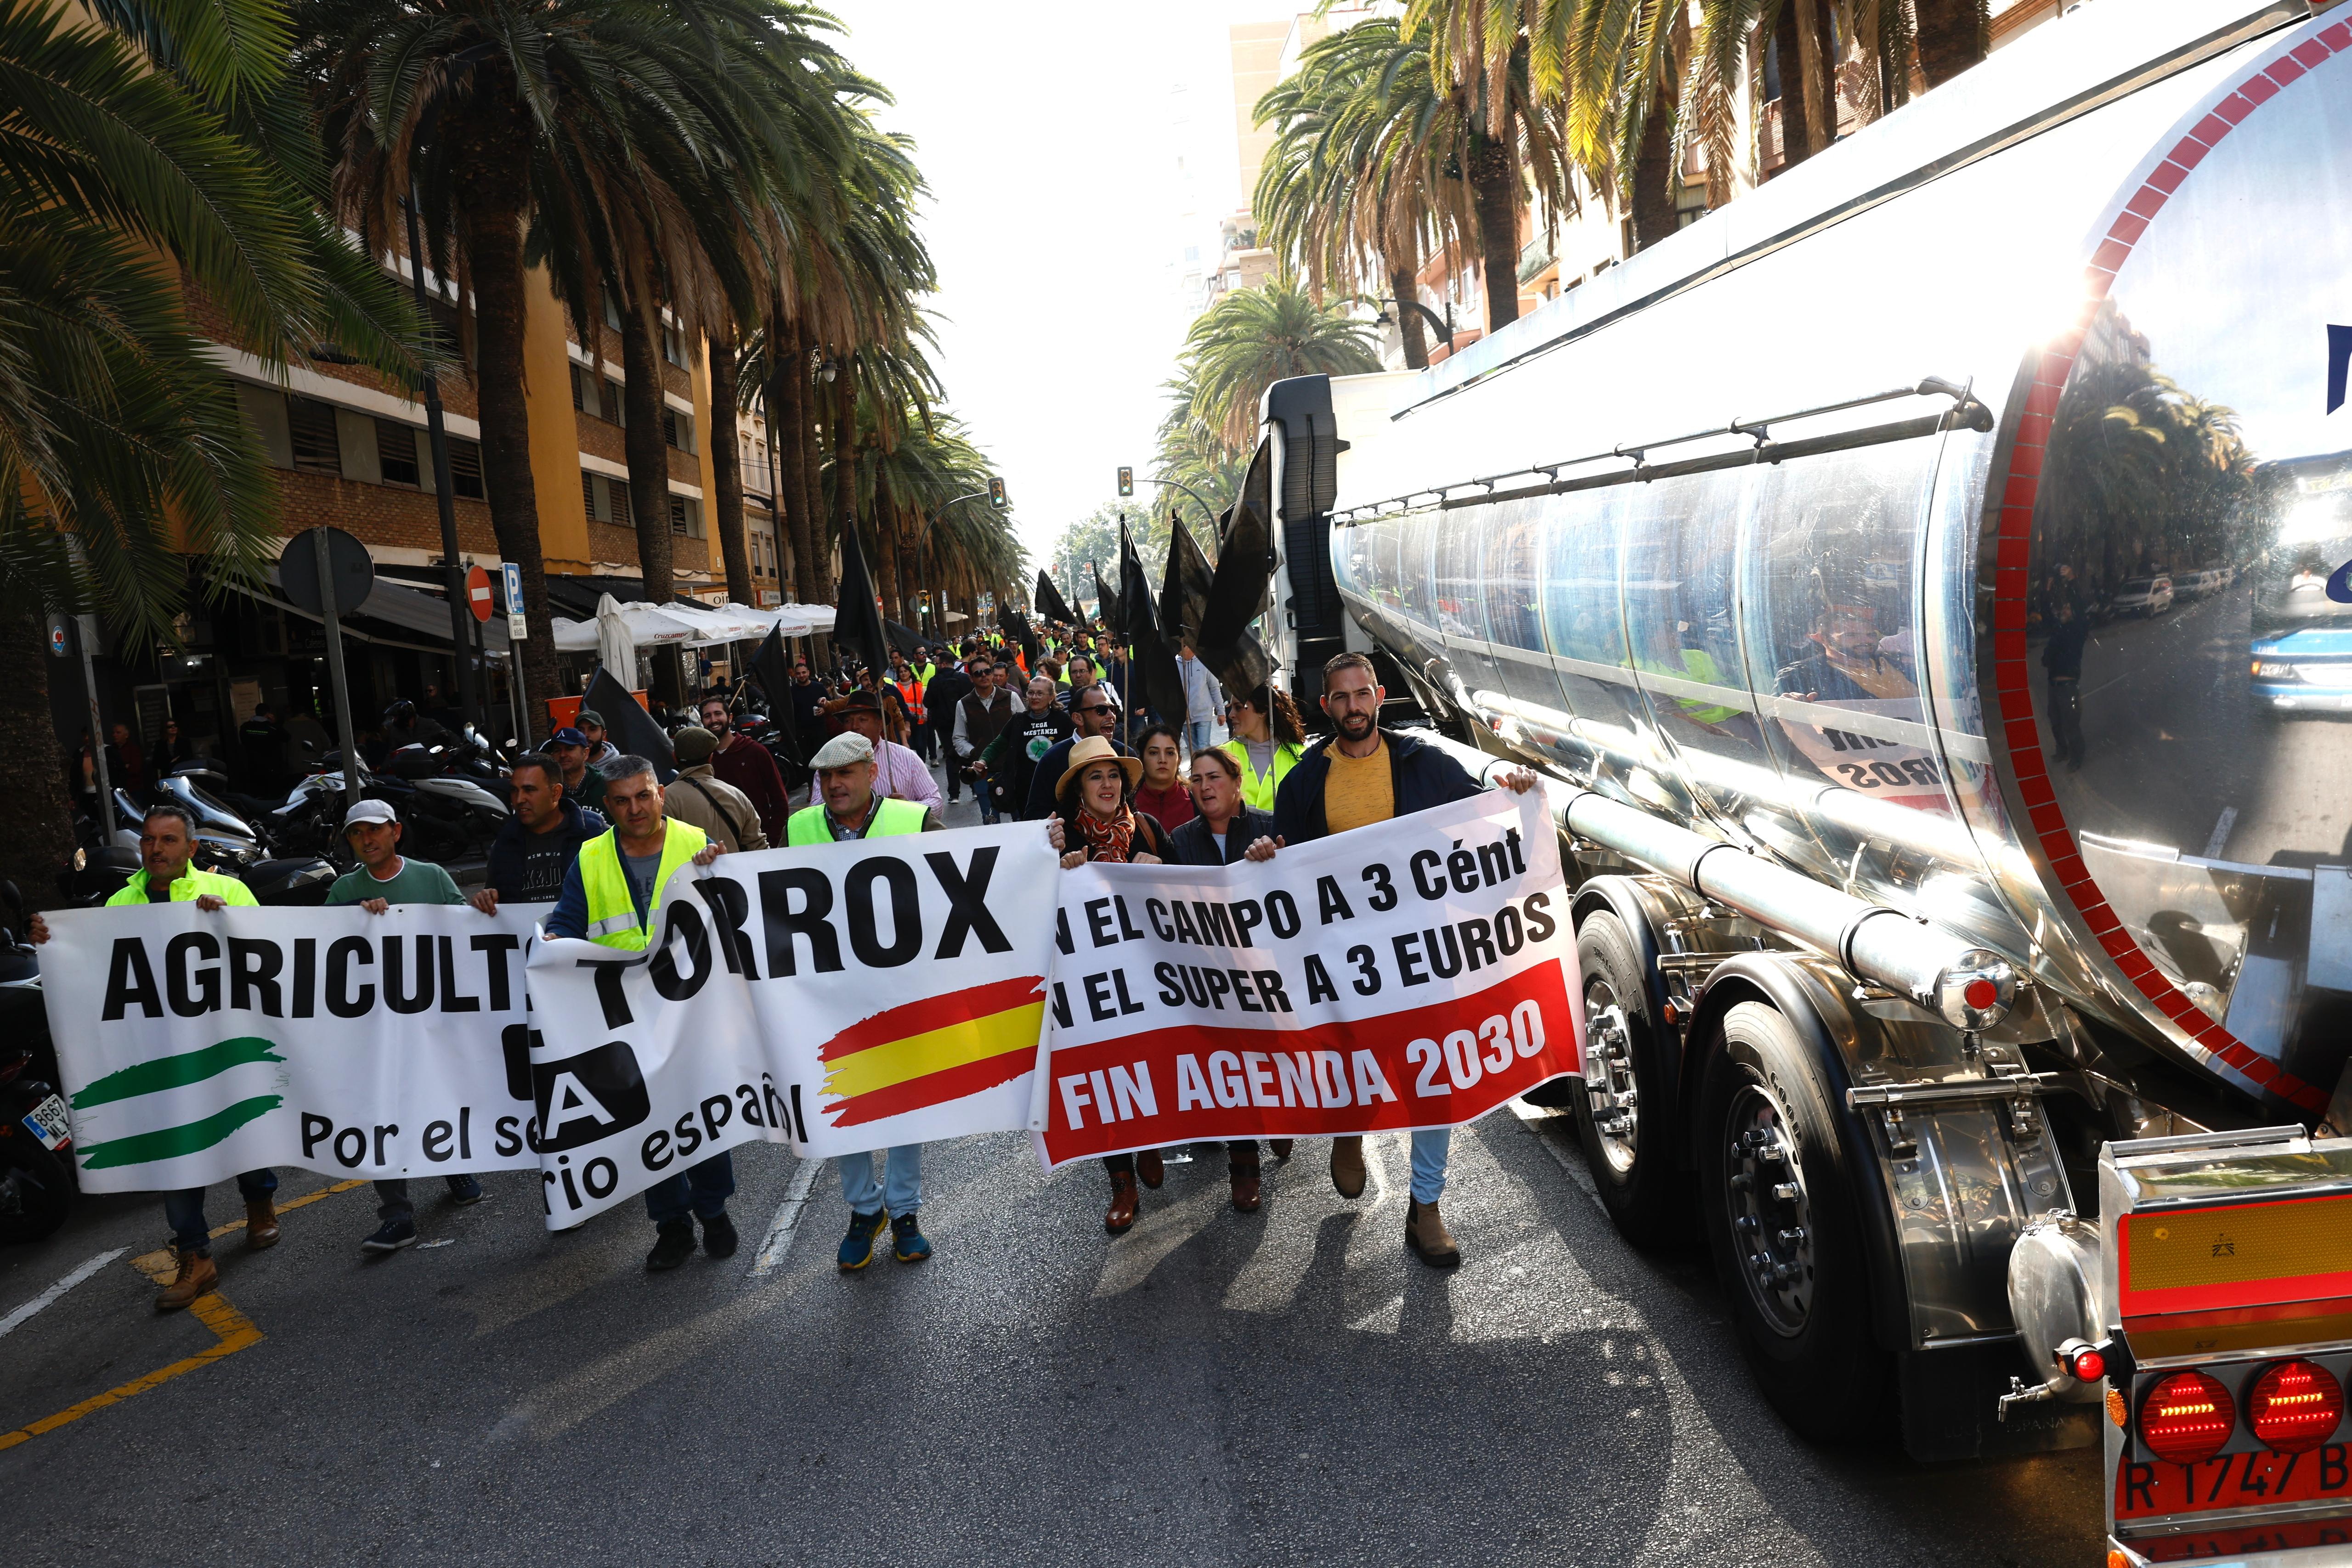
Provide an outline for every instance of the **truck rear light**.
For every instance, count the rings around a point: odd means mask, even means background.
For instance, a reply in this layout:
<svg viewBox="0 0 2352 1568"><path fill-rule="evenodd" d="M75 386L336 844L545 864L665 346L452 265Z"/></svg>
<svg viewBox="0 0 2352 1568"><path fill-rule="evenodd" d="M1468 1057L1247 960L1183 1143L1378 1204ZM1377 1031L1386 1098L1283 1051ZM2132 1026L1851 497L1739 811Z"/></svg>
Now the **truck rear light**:
<svg viewBox="0 0 2352 1568"><path fill-rule="evenodd" d="M1964 999L1969 1008L1979 1010L1990 1010L1999 1000L1999 988L1990 979L1980 977L1969 981L1963 990Z"/></svg>
<svg viewBox="0 0 2352 1568"><path fill-rule="evenodd" d="M2096 1382L2105 1375L2105 1359L2104 1354L2095 1347L2084 1347L2074 1351L2073 1354L2063 1359L2070 1376L2085 1383Z"/></svg>
<svg viewBox="0 0 2352 1568"><path fill-rule="evenodd" d="M2307 1360L2296 1359L2275 1363L2259 1376L2249 1394L2247 1403L2248 1425L2256 1437L2276 1452L2292 1454L2314 1450L2323 1446L2342 1422L2345 1406L2343 1389L2337 1379L2324 1368Z"/></svg>
<svg viewBox="0 0 2352 1568"><path fill-rule="evenodd" d="M2235 1424L2235 1408L2228 1390L2217 1380L2202 1373L2189 1371L2171 1374L2158 1381L2143 1399L2140 1411L2140 1436L2149 1450L2163 1461L2189 1465L2200 1463L2218 1453L2231 1436Z"/></svg>

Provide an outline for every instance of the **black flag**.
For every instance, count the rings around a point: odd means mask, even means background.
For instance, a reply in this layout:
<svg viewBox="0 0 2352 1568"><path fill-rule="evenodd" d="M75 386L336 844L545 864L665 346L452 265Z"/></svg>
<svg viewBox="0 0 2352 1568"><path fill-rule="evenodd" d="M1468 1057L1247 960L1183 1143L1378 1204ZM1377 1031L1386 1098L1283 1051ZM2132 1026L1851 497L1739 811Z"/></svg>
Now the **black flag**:
<svg viewBox="0 0 2352 1568"><path fill-rule="evenodd" d="M790 662L779 630L773 628L750 663L750 673L759 682L769 700L772 722L785 737L786 747L796 756L801 755L791 695Z"/></svg>
<svg viewBox="0 0 2352 1568"><path fill-rule="evenodd" d="M1041 650L1036 633L1027 618L1019 612L1009 610L999 611L999 624L1021 649L1027 669L1033 672L1039 667Z"/></svg>
<svg viewBox="0 0 2352 1568"><path fill-rule="evenodd" d="M877 672L887 673L889 668L889 641L856 528L845 521L841 537L842 569L838 585L835 622L832 633L835 642L856 653Z"/></svg>
<svg viewBox="0 0 2352 1568"><path fill-rule="evenodd" d="M1118 598L1104 582L1098 564L1089 562L1097 591L1097 616L1107 632L1116 640L1125 641L1124 622L1118 612ZM1122 520L1122 538L1125 538L1125 526Z"/></svg>
<svg viewBox="0 0 2352 1568"><path fill-rule="evenodd" d="M583 708L596 712L605 720L609 737L623 754L643 756L654 762L658 780L666 786L677 777L674 751L667 734L625 687L600 664L596 669L583 700Z"/></svg>
<svg viewBox="0 0 2352 1568"><path fill-rule="evenodd" d="M1121 580L1120 618L1132 649L1131 666L1141 674L1144 699L1164 721L1181 725L1186 706L1181 676L1173 652L1161 636L1148 574L1134 547L1132 538L1122 518L1120 573Z"/></svg>
<svg viewBox="0 0 2352 1568"><path fill-rule="evenodd" d="M1163 588L1159 608L1161 636L1175 646L1190 642L1196 647L1213 574L1209 561L1180 518L1171 514L1170 548Z"/></svg>
<svg viewBox="0 0 2352 1568"><path fill-rule="evenodd" d="M1065 601L1052 580L1042 568L1038 572L1034 596L1034 607L1038 614L1049 622L1058 622L1068 624L1076 624L1079 618Z"/></svg>
<svg viewBox="0 0 2352 1568"><path fill-rule="evenodd" d="M1275 558L1272 532L1269 451L1262 444L1247 470L1241 492L1228 516L1195 649L1227 691L1246 692L1264 686L1271 674L1272 664L1249 627L1272 606L1271 584Z"/></svg>

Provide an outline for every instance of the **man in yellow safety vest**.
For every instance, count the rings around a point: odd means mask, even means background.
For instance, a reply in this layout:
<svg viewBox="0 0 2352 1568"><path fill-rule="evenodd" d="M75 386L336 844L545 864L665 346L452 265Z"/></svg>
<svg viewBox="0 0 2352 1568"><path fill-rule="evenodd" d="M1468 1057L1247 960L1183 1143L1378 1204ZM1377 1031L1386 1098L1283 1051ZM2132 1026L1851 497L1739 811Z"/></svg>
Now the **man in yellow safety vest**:
<svg viewBox="0 0 2352 1568"><path fill-rule="evenodd" d="M788 820L787 846L799 847L937 831L942 826L937 807L875 795L877 769L872 742L863 735L849 731L833 737L812 758L814 801ZM877 1183L870 1153L845 1155L836 1162L844 1197L852 1211L848 1230L837 1252L837 1266L844 1272L860 1270L870 1262L886 1217L894 1233L894 1256L904 1264L928 1260L933 1249L919 1227L921 1145L892 1146L887 1154L885 1183Z"/></svg>
<svg viewBox="0 0 2352 1568"><path fill-rule="evenodd" d="M544 929L550 937L584 938L618 950L643 951L658 927L659 903L674 874L688 862L706 866L722 852L699 828L667 818L663 790L651 761L640 756L621 756L605 766L603 808L614 826L582 845ZM701 1220L703 1249L715 1260L732 1256L740 1238L724 1208L735 1188L730 1153L723 1150L685 1171L675 1173L645 1191L647 1212L658 1231L646 1262L649 1272L677 1269L694 1251L696 1218Z"/></svg>

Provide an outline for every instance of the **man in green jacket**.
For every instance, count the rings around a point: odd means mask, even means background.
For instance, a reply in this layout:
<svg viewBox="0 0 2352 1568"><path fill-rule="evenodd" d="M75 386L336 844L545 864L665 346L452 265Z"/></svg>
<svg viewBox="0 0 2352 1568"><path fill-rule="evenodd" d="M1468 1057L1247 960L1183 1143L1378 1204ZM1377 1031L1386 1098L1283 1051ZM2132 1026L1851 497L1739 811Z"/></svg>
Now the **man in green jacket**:
<svg viewBox="0 0 2352 1568"><path fill-rule="evenodd" d="M255 906L257 902L244 883L231 877L195 869L191 863L196 844L194 816L180 805L166 803L150 810L142 824L140 844L142 866L108 903L108 907L187 902L209 915L229 906ZM178 1268L174 1281L155 1300L159 1311L184 1309L215 1287L219 1276L210 1252L210 1228L204 1210L204 1187L165 1193L165 1216L173 1234ZM256 1251L276 1245L280 1234L272 1196L278 1185L274 1171L266 1168L240 1174L236 1179L247 1206L246 1247ZM29 937L37 946L48 940L49 931L37 913L31 918Z"/></svg>

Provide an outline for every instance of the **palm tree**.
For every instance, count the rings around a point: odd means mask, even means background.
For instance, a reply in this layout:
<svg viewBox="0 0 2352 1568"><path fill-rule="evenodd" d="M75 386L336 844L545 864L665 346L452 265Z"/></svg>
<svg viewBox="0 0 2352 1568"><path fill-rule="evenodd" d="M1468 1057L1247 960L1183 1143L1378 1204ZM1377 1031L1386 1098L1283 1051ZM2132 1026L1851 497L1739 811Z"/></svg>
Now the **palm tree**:
<svg viewBox="0 0 2352 1568"><path fill-rule="evenodd" d="M38 623L42 610L102 612L133 645L172 642L195 555L214 587L259 580L276 529L276 486L186 308L183 278L225 319L230 335L269 364L284 364L326 343L400 380L416 371L414 322L389 287L304 206L305 184L318 169L295 136L289 162L273 169L258 150L264 133L284 130L283 18L260 0L222 0L210 6L103 7L118 29L44 6L0 7L0 736L24 768L0 836L0 873L38 895L73 847Z"/></svg>
<svg viewBox="0 0 2352 1568"><path fill-rule="evenodd" d="M1188 337L1183 366L1192 379L1191 413L1229 454L1244 455L1256 445L1260 402L1267 387L1279 379L1309 374L1346 375L1380 370L1368 326L1349 318L1339 304L1319 305L1292 278L1278 276L1260 288L1228 292L1197 319Z"/></svg>
<svg viewBox="0 0 2352 1568"><path fill-rule="evenodd" d="M1917 59L1929 89L1935 88L1985 58L1990 47L1990 11L1988 0L1916 0Z"/></svg>
<svg viewBox="0 0 2352 1568"><path fill-rule="evenodd" d="M558 688L541 558L523 371L527 262L544 262L565 300L591 299L622 198L645 192L612 179L617 167L645 172L624 150L686 146L713 157L723 138L709 116L760 82L779 79L741 40L799 28L805 13L765 0L543 0L526 8L494 0L298 0L296 61L316 95L333 171L337 208L378 255L399 247L401 202L415 196L430 261L474 304L467 322L480 419L485 493L501 555L520 567L530 631L522 663L534 713ZM686 179L683 165L662 169L665 179Z"/></svg>

